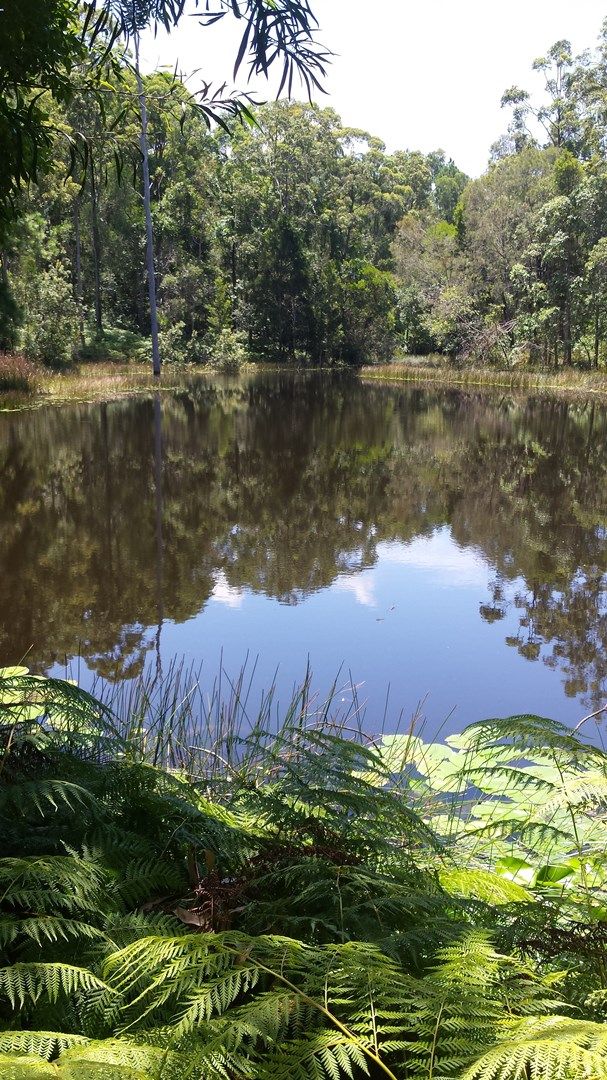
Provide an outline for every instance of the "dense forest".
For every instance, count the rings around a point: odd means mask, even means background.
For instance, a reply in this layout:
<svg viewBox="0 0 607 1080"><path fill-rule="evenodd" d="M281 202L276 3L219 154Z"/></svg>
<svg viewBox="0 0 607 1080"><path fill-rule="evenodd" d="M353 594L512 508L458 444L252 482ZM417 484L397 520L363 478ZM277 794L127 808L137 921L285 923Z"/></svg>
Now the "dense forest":
<svg viewBox="0 0 607 1080"><path fill-rule="evenodd" d="M229 99L209 111L174 73L160 72L141 78L146 100L155 264L162 359L237 365L247 356L318 364L380 362L404 353L439 353L471 363L599 366L604 361L607 320L607 172L604 155L607 127L607 30L604 26L597 50L575 57L566 41L557 42L533 67L545 77L545 92L537 101L520 88L510 87L502 100L511 117L507 133L493 146L486 174L470 181L443 152L388 151L379 139L366 132L344 127L335 112L315 104L280 101L239 111ZM60 93L46 97L44 168L13 192L1 231L0 346L59 367L73 360L147 355L149 331L139 125L141 87L123 46L100 44L99 36L70 66ZM90 55L97 49L103 78L90 87Z"/></svg>

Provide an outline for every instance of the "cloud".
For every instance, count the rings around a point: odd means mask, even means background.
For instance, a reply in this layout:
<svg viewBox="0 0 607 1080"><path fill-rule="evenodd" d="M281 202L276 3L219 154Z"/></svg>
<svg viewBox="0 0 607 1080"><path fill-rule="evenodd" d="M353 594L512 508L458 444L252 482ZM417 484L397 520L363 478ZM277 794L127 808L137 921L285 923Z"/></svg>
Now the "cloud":
<svg viewBox="0 0 607 1080"><path fill-rule="evenodd" d="M362 605L368 607L377 607L377 602L374 594L375 584L373 578L373 571L372 570L363 573L348 575L341 575L336 578L333 587L338 590L346 592L351 592L355 597L357 602Z"/></svg>
<svg viewBox="0 0 607 1080"><path fill-rule="evenodd" d="M241 608L244 600L245 593L244 589L240 587L233 587L228 583L224 570L219 570L214 573L215 584L210 598L230 608L235 609Z"/></svg>
<svg viewBox="0 0 607 1080"><path fill-rule="evenodd" d="M416 539L408 544L396 543L380 543L377 548L380 562L407 566L432 576L434 583L443 587L458 588L487 587L490 575L489 565L475 549L461 547L454 542L449 529L439 529L430 536Z"/></svg>

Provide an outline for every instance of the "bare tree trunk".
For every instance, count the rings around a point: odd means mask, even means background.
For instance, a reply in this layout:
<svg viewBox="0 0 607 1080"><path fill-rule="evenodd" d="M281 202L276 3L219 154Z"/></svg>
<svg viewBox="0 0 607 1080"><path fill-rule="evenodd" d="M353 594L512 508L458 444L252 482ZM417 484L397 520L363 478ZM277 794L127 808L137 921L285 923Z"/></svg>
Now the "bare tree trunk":
<svg viewBox="0 0 607 1080"><path fill-rule="evenodd" d="M139 66L139 34L136 28L133 36L135 52L135 70L140 111L141 126L140 135L140 144L143 166L143 195L146 230L146 256L149 300L150 306L150 321L152 344L153 368L154 376L160 377L161 365L159 346L156 289L154 262L154 242L150 195L150 182L148 144L147 134L148 128L147 112L145 92Z"/></svg>
<svg viewBox="0 0 607 1080"><path fill-rule="evenodd" d="M563 329L564 365L569 366L572 364L572 345L571 322L571 306L569 301L567 301L564 312Z"/></svg>
<svg viewBox="0 0 607 1080"><path fill-rule="evenodd" d="M162 677L161 633L164 619L163 592L164 580L163 510L162 493L162 408L160 394L156 392L154 403L154 457L156 530L156 594L157 616L156 651L156 677Z"/></svg>
<svg viewBox="0 0 607 1080"><path fill-rule="evenodd" d="M75 200L73 213L74 219L75 257L75 291L78 308L79 332L82 348L85 344L83 302L82 274L81 261L81 243L80 220L80 212L81 206L79 197Z"/></svg>
<svg viewBox="0 0 607 1080"><path fill-rule="evenodd" d="M90 153L91 212L92 220L92 238L94 281L94 301L96 329L99 334L103 333L101 289L101 273L100 269L101 259L101 244L98 211L98 195L93 156Z"/></svg>
<svg viewBox="0 0 607 1080"><path fill-rule="evenodd" d="M594 331L594 365L597 369L599 365L600 345L600 319L598 305L595 310Z"/></svg>

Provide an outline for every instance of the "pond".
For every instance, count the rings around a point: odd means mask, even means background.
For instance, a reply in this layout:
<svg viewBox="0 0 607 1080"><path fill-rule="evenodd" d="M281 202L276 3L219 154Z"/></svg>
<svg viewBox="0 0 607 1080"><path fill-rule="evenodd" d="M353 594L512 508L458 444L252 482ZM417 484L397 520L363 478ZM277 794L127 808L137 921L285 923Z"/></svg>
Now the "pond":
<svg viewBox="0 0 607 1080"><path fill-rule="evenodd" d="M607 412L597 404L362 382L354 377L261 372L239 381L197 379L177 392L100 404L75 404L0 415L0 665L25 659L32 669L64 675L67 666L88 687L96 676L115 681L135 679L143 670L167 670L175 657L197 666L210 685L222 665L229 681L245 664L252 702L275 681L277 699L285 702L310 665L313 688L323 696L334 680L345 701L355 685L370 730L423 714L427 738L482 718L530 711L573 723L604 702L607 676Z"/></svg>

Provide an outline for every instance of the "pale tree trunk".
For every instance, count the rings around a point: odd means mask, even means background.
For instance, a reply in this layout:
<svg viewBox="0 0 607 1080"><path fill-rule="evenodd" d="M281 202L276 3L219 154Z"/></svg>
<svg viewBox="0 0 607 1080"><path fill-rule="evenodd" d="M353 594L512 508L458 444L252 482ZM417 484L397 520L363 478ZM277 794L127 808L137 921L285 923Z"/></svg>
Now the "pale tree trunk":
<svg viewBox="0 0 607 1080"><path fill-rule="evenodd" d="M103 332L102 302L101 295L101 242L99 224L99 216L98 193L93 156L91 151L90 156L91 213L92 225L92 244L94 279L94 302L96 330L100 336Z"/></svg>
<svg viewBox="0 0 607 1080"><path fill-rule="evenodd" d="M147 134L148 128L147 112L145 92L139 66L139 34L136 28L133 35L135 54L135 71L140 111L141 128L140 133L140 146L142 155L143 173L143 195L146 231L146 257L152 345L153 367L154 376L160 377L161 365L158 334L158 326L154 261L154 241L150 194L150 182L148 144Z"/></svg>
<svg viewBox="0 0 607 1080"><path fill-rule="evenodd" d="M163 526L162 475L162 408L160 395L157 391L154 402L154 457L156 528L156 594L157 616L156 651L156 678L161 678L162 674L161 635L164 618L163 594L164 590L164 559Z"/></svg>
<svg viewBox="0 0 607 1080"><path fill-rule="evenodd" d="M81 253L80 209L81 209L80 199L78 196L74 203L73 213L74 221L75 257L75 289L78 308L79 332L82 348L85 344L83 300Z"/></svg>

